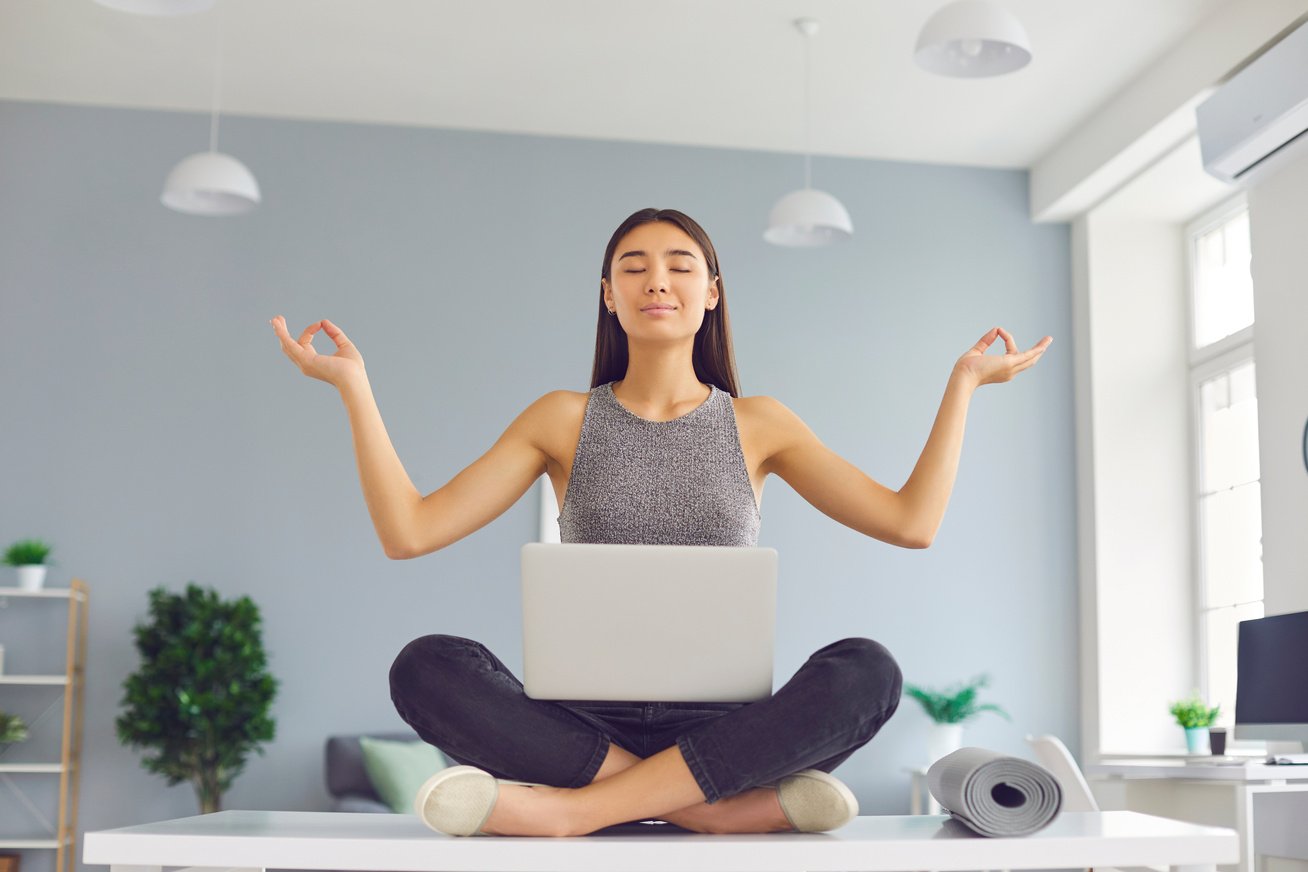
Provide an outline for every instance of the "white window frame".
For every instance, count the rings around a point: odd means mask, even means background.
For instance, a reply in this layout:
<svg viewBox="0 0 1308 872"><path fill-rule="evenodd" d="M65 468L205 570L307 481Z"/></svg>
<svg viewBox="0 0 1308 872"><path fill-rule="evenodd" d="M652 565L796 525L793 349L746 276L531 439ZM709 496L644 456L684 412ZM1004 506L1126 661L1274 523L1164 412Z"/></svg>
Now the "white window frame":
<svg viewBox="0 0 1308 872"><path fill-rule="evenodd" d="M1191 470L1190 518L1194 609L1192 619L1196 642L1192 655L1200 692L1206 700L1209 694L1206 581L1203 533L1199 508L1201 488L1203 450L1200 387L1203 382L1246 363L1255 361L1254 332L1255 323L1201 348L1196 348L1196 238L1228 221L1240 212L1248 210L1247 196L1241 192L1186 224L1183 239L1186 247L1185 276L1189 342L1188 346ZM1227 741L1231 750L1266 750L1265 741Z"/></svg>
<svg viewBox="0 0 1308 872"><path fill-rule="evenodd" d="M1196 271L1194 238L1223 224L1242 211L1248 211L1247 195L1241 192L1196 218L1186 225L1183 237L1186 246L1185 271L1188 329L1189 339L1188 343L1189 365L1191 369L1231 348L1252 342L1253 324L1233 334L1209 344L1201 349L1196 347L1195 275Z"/></svg>

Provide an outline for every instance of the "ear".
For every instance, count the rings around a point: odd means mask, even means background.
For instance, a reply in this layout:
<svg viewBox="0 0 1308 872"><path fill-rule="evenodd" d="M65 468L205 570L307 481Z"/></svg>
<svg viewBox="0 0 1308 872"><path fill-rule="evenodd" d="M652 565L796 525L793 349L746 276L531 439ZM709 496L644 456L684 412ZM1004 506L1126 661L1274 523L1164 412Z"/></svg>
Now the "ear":
<svg viewBox="0 0 1308 872"><path fill-rule="evenodd" d="M710 285L709 289L708 302L711 304L706 308L711 309L716 308L716 306L720 296L717 281L717 276L715 276L713 281Z"/></svg>

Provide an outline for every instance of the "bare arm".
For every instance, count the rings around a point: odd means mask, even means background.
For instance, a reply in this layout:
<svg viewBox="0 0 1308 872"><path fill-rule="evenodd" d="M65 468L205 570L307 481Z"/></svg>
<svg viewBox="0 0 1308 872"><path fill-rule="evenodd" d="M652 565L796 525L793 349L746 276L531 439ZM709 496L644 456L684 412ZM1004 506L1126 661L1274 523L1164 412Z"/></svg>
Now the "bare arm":
<svg viewBox="0 0 1308 872"><path fill-rule="evenodd" d="M956 479L969 403L976 386L972 377L955 369L948 382L942 402L926 444L912 473L898 493L904 504L905 523L913 540L922 544L918 547L929 547L942 521Z"/></svg>
<svg viewBox="0 0 1308 872"><path fill-rule="evenodd" d="M404 557L417 557L443 548L488 524L517 502L547 468L546 432L555 420L564 391L555 391L542 396L519 415L486 453L460 472L445 485L420 500L412 514L411 526L405 540Z"/></svg>
<svg viewBox="0 0 1308 872"><path fill-rule="evenodd" d="M997 327L981 338L955 365L929 438L909 479L899 491L886 488L828 449L794 413L772 398L761 398L760 414L767 429L775 434L772 451L764 465L765 472L775 472L816 508L841 523L874 538L907 548L929 548L943 519L957 474L967 413L972 393L982 384L1009 381L1017 373L1035 364L1053 339L1049 336L1025 353L1018 352L1010 333ZM1004 337L1008 352L1002 356L984 354L986 350L998 337Z"/></svg>
<svg viewBox="0 0 1308 872"><path fill-rule="evenodd" d="M388 558L409 559L439 550L485 526L517 502L546 469L546 453L538 446L554 395L547 394L523 411L484 455L459 473L445 485L423 498L410 480L392 446L366 381L349 383L341 390L350 418L363 492L376 530Z"/></svg>
<svg viewBox="0 0 1308 872"><path fill-rule="evenodd" d="M905 502L899 493L879 483L824 445L807 425L790 409L771 397L758 397L756 401L761 424L772 440L770 453L763 467L765 474L774 473L784 480L805 500L832 519L861 533L897 546L915 548L926 547L913 537Z"/></svg>
<svg viewBox="0 0 1308 872"><path fill-rule="evenodd" d="M278 316L270 321L283 349L304 374L336 386L347 409L363 493L373 524L386 556L395 559L406 559L435 551L484 526L516 502L545 469L544 434L563 391L545 395L521 414L488 452L443 487L424 498L419 494L398 458L383 423L358 350L340 329L326 319L309 326L296 341L287 332L284 319ZM313 335L322 329L338 347L334 355L317 354L312 345Z"/></svg>
<svg viewBox="0 0 1308 872"><path fill-rule="evenodd" d="M340 393L348 414L363 493L373 524L386 556L392 559L405 558L414 514L422 497L405 470L390 440L366 376L351 379L339 385Z"/></svg>

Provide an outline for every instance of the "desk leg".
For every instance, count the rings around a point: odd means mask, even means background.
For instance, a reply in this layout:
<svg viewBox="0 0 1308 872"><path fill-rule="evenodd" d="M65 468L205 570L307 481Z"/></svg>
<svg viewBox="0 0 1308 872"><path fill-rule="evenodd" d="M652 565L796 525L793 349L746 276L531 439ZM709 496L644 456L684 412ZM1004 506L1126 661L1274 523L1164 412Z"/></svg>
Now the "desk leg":
<svg viewBox="0 0 1308 872"><path fill-rule="evenodd" d="M921 801L921 792L919 778L914 773L911 777L911 808L910 812L913 816L922 814Z"/></svg>
<svg viewBox="0 0 1308 872"><path fill-rule="evenodd" d="M1235 792L1235 807L1236 829L1240 843L1240 854L1237 872L1256 872L1257 865L1254 841L1253 818L1253 794L1247 784L1238 786Z"/></svg>

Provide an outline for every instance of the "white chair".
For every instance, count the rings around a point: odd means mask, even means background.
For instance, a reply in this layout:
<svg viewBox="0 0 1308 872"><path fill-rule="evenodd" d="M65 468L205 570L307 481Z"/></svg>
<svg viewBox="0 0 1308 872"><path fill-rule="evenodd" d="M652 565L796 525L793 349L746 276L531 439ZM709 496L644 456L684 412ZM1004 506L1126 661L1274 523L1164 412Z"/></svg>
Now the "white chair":
<svg viewBox="0 0 1308 872"><path fill-rule="evenodd" d="M1036 755L1038 762L1052 774L1060 785L1063 795L1062 810L1072 812L1096 812L1100 810L1088 784L1070 751L1058 737L1051 735L1034 736L1027 734L1025 739Z"/></svg>
<svg viewBox="0 0 1308 872"><path fill-rule="evenodd" d="M1058 737L1051 735L1034 736L1027 734L1025 739L1035 753L1038 762L1053 775L1060 785L1063 794L1062 811L1075 812L1096 812L1100 811L1096 800L1079 766L1064 743ZM1114 867L1123 872L1166 872L1167 867ZM1112 872L1111 868L1101 868L1100 872Z"/></svg>

